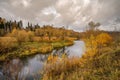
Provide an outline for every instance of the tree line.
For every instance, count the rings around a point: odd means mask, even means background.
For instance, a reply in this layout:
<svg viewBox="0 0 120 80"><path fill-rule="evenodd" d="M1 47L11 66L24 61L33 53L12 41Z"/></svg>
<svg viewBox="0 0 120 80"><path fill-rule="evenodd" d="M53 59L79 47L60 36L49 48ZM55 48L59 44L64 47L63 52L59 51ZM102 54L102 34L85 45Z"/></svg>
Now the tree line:
<svg viewBox="0 0 120 80"><path fill-rule="evenodd" d="M16 20L14 21L10 21L12 20L8 21L5 19L0 17L0 36L3 36L9 33L11 33L14 29L18 30L33 31L34 32L36 36L42 37L48 35L49 39L50 39L51 36L57 36L57 37L61 35L63 37L64 36L68 36L72 37L76 35L78 37L79 37L78 34L80 33L77 32L72 31L74 30L66 30L64 27L64 26L61 28L56 28L52 25L47 25L39 26L38 24L34 25L33 24L28 22L27 26L25 27L23 27L23 21L21 20L17 22Z"/></svg>

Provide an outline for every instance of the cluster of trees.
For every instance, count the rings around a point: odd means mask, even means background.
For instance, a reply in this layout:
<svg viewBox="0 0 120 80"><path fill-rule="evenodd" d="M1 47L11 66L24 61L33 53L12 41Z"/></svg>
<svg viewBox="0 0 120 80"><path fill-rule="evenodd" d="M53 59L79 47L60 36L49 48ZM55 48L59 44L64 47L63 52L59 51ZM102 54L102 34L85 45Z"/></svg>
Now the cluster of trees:
<svg viewBox="0 0 120 80"><path fill-rule="evenodd" d="M54 37L59 38L63 40L66 38L64 37L74 37L79 38L79 33L77 32L72 31L74 30L67 30L63 28L65 27L61 28L54 28L51 26L47 25L41 28L36 29L35 31L35 35L41 37L41 38L46 36L47 37L48 37L50 41L52 37L56 38Z"/></svg>
<svg viewBox="0 0 120 80"><path fill-rule="evenodd" d="M6 35L8 37L13 37L17 39L18 43L22 44L20 43L24 42L32 42L47 41L49 42L52 41L67 40L73 39L77 39L79 37L79 33L77 32L75 32L71 30L67 30L63 28L53 28L52 26L46 25L46 26L35 29L34 31L26 29L20 29L22 30L17 29L13 29L12 32Z"/></svg>
<svg viewBox="0 0 120 80"><path fill-rule="evenodd" d="M13 21L6 21L6 19L0 17L0 36L2 36L8 33L13 32L11 31L15 28L18 29L22 29L23 28L23 24L21 20L19 22L15 21L11 22Z"/></svg>
<svg viewBox="0 0 120 80"><path fill-rule="evenodd" d="M12 20L8 21L5 19L0 17L0 36L4 36L5 34L10 33L14 30L12 29L23 30L24 29L28 31L36 31L34 30L41 27L38 25L38 24L33 26L33 25L28 22L28 24L25 29L23 26L23 24L22 20L18 21L18 23L15 19L15 21L10 21Z"/></svg>
<svg viewBox="0 0 120 80"><path fill-rule="evenodd" d="M18 43L21 44L23 42L32 41L32 37L34 37L34 33L32 31L28 31L22 30L13 29L13 31L6 36L11 37L12 37L16 38Z"/></svg>
<svg viewBox="0 0 120 80"><path fill-rule="evenodd" d="M83 34L81 35L84 40L86 44L87 50L88 55L91 56L95 55L97 53L101 53L104 46L105 47L106 47L110 45L113 40L111 34L110 34L107 32L98 30L97 28L100 26L100 23L96 23L92 21L88 23L90 29L85 32L81 33Z"/></svg>
<svg viewBox="0 0 120 80"><path fill-rule="evenodd" d="M104 46L105 47L106 47L110 45L112 41L112 37L107 33L101 33L99 34L95 36L96 35L91 34L89 38L85 39L86 44L87 48L87 52L91 54L91 56L95 55L97 53L101 53Z"/></svg>
<svg viewBox="0 0 120 80"><path fill-rule="evenodd" d="M64 36L75 37L79 38L79 33L77 32L72 31L74 30L66 30L64 27L60 28L52 28L55 26L51 25L45 25L40 27L38 24L34 25L28 22L28 24L24 29L23 24L23 22L21 20L17 22L18 21L8 21L5 19L0 17L0 36L3 36L7 34L12 32L14 29L19 30L31 31L35 33L35 35L40 37L47 36L48 36L50 40L51 36L55 36L56 37L60 36L64 38Z"/></svg>

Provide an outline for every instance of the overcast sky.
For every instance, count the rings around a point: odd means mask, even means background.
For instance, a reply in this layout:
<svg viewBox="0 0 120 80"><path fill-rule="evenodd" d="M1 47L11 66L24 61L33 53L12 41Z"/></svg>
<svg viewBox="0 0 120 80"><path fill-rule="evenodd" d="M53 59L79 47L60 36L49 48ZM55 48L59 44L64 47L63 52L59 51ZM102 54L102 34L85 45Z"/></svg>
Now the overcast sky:
<svg viewBox="0 0 120 80"><path fill-rule="evenodd" d="M92 21L99 22L103 25L100 26L100 29L109 30L114 30L114 26L117 26L117 29L120 28L120 0L0 0L0 16L5 18L9 20L23 20L25 25L28 21L33 23L37 23L41 25L46 24L52 24L56 26L69 26L70 29L73 29L79 31L83 31L87 25L89 21Z"/></svg>

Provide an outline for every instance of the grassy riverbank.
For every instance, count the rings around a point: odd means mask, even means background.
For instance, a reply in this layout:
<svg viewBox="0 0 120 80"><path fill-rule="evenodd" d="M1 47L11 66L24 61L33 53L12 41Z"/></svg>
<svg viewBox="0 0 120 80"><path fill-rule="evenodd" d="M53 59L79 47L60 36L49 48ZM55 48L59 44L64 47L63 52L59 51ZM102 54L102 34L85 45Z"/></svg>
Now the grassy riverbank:
<svg viewBox="0 0 120 80"><path fill-rule="evenodd" d="M59 61L59 58L55 56L52 57L51 61L48 61L48 65L47 63L46 66L45 66L42 80L120 80L120 46L120 38L114 36L116 35L116 34L111 33L112 35L105 33L100 33L96 34L92 34L91 36L87 36L89 37L82 39L85 41L87 50L86 51L82 57L80 58L75 57L71 58L64 57L64 55ZM117 33L117 34L118 37L120 34ZM112 39L112 40L110 43L109 41Z"/></svg>
<svg viewBox="0 0 120 80"><path fill-rule="evenodd" d="M97 54L97 55L93 57L89 57L86 53L81 59L79 58L71 58L73 59L64 58L61 63L60 61L59 64L54 63L47 65L46 69L45 67L45 72L43 78L43 80L118 80L120 79L119 75L120 77L120 59L119 59L120 57L119 52L120 54L120 50L114 50L106 53L104 53L100 55Z"/></svg>
<svg viewBox="0 0 120 80"><path fill-rule="evenodd" d="M15 50L13 50L7 53L1 54L0 59L0 61L3 61L9 58L19 57L21 57L19 58L28 56L33 55L38 53L45 54L51 52L52 50L57 48L61 48L65 46L69 46L74 44L73 41L59 41L55 42L25 42L21 44L21 45L16 47Z"/></svg>

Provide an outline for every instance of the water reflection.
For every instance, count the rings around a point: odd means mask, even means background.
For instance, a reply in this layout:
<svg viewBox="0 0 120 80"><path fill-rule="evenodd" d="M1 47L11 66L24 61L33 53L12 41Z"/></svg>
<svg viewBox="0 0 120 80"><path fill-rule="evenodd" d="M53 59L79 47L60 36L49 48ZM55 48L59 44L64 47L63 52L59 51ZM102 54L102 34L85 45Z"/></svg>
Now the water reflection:
<svg viewBox="0 0 120 80"><path fill-rule="evenodd" d="M27 62L28 60L27 65L25 62L24 66L21 71L21 75L22 79L29 80L35 80L33 79L38 80L40 79L40 71L41 71L46 60L48 56L49 55L43 55L37 54L39 55L35 55L35 56L31 58L27 58Z"/></svg>
<svg viewBox="0 0 120 80"><path fill-rule="evenodd" d="M17 80L19 78L20 72L23 66L22 61L19 59L12 59L14 60L9 61L11 60L7 60L3 65L2 75L4 75L4 79L7 80Z"/></svg>
<svg viewBox="0 0 120 80"><path fill-rule="evenodd" d="M70 57L81 57L82 55L85 51L85 43L82 41L75 41L74 45L69 47L66 47L65 51L68 55Z"/></svg>
<svg viewBox="0 0 120 80"><path fill-rule="evenodd" d="M26 59L15 59L6 61L2 66L1 70L0 71L0 80L40 80L41 76L40 77L40 72L41 72L46 61L49 55L53 54L54 55L58 55L60 57L65 53L68 57L72 57L74 56L81 57L81 56L85 49L84 42L82 41L75 41L74 45L69 47L63 47L62 49L52 50L54 51L50 54L42 55L43 54L38 54L34 56L25 58Z"/></svg>

